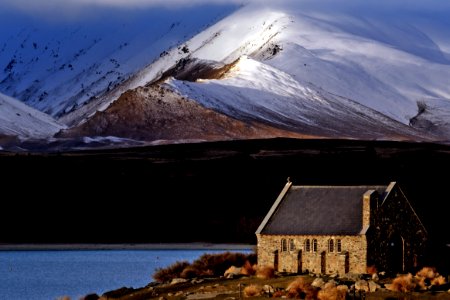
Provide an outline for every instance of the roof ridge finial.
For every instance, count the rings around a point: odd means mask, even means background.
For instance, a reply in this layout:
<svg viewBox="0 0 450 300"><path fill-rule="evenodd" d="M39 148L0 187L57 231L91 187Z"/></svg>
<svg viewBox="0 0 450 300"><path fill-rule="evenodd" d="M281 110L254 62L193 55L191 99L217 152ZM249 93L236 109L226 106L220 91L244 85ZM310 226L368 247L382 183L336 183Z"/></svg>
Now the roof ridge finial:
<svg viewBox="0 0 450 300"><path fill-rule="evenodd" d="M290 183L291 183L290 177L287 177L287 182Z"/></svg>

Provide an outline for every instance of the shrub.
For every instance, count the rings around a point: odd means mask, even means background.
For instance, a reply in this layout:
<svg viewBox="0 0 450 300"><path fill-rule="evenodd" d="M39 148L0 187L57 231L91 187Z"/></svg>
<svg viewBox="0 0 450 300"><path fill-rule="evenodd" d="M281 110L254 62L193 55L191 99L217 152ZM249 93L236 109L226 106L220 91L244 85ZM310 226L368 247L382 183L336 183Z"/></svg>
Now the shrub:
<svg viewBox="0 0 450 300"><path fill-rule="evenodd" d="M318 292L317 297L320 300L344 300L346 299L347 291L347 286L340 286L336 287L336 285L327 283L328 284L325 284L324 288Z"/></svg>
<svg viewBox="0 0 450 300"><path fill-rule="evenodd" d="M445 284L446 282L445 278L438 273L434 268L429 267L425 267L418 271L414 277L409 272L407 275L403 275L399 276L393 280L392 284L387 288L394 291L405 292L410 292L414 290L414 289L425 290L429 289L432 285L437 286Z"/></svg>
<svg viewBox="0 0 450 300"><path fill-rule="evenodd" d="M288 294L287 293L288 298L312 299L316 299L317 295L317 290L313 287L312 287L310 283L306 281L303 277L299 277L289 284L286 290L287 290Z"/></svg>
<svg viewBox="0 0 450 300"><path fill-rule="evenodd" d="M180 278L189 279L197 277L214 276L220 276L224 275L224 272L232 266L241 267L245 266L248 263L251 267L252 262L256 262L256 256L254 253L247 255L243 253L234 253L227 251L227 252L216 254L204 254L201 256L191 264L185 261L177 262L170 266L165 268L158 268L153 276L154 279L159 282L167 282L175 278ZM249 269L245 271L251 272L251 270Z"/></svg>
<svg viewBox="0 0 450 300"><path fill-rule="evenodd" d="M437 286L445 284L446 282L445 278L438 273L435 268L428 267L424 267L419 271L416 274L415 278L418 283L419 287L423 290L427 289L427 286L433 285Z"/></svg>
<svg viewBox="0 0 450 300"><path fill-rule="evenodd" d="M273 298L280 298L284 296L285 296L285 295L284 291L280 290L276 290L273 295Z"/></svg>
<svg viewBox="0 0 450 300"><path fill-rule="evenodd" d="M254 275L255 275L257 266L256 264L253 265L247 260L243 266L242 266L241 270L241 274L249 276Z"/></svg>
<svg viewBox="0 0 450 300"><path fill-rule="evenodd" d="M371 275L376 274L377 274L377 269L376 267L372 265L373 266L368 266L367 269L367 274Z"/></svg>
<svg viewBox="0 0 450 300"><path fill-rule="evenodd" d="M184 270L184 269L190 265L189 262L185 261L180 261L182 262L176 262L168 267L164 268L158 268L153 276L154 279L159 282L167 282L175 278L180 278L181 274Z"/></svg>
<svg viewBox="0 0 450 300"><path fill-rule="evenodd" d="M393 291L404 292L411 292L415 289L416 285L415 280L414 282L412 274L408 273L407 275L403 275L399 276L393 280L392 284L391 284L389 289Z"/></svg>
<svg viewBox="0 0 450 300"><path fill-rule="evenodd" d="M264 266L260 267L257 267L256 274L257 277L263 279L270 279L275 277L275 271L273 267L271 266Z"/></svg>
<svg viewBox="0 0 450 300"><path fill-rule="evenodd" d="M199 270L198 270L191 265L187 265L183 270L180 275L181 278L188 279L194 278L202 276L203 275L199 273Z"/></svg>
<svg viewBox="0 0 450 300"><path fill-rule="evenodd" d="M260 296L262 292L263 288L261 286L252 284L246 287L245 287L244 291L244 295L247 297Z"/></svg>
<svg viewBox="0 0 450 300"><path fill-rule="evenodd" d="M421 277L423 277L428 279L432 279L436 277L436 270L434 268L428 267L423 267L421 270L416 273L416 276Z"/></svg>
<svg viewBox="0 0 450 300"><path fill-rule="evenodd" d="M197 270L199 274L207 274L211 276L219 276L223 275L226 270L232 266L240 267L244 265L247 260L247 255L242 253L224 252L226 253L214 254L203 254L200 258L193 262L192 267Z"/></svg>
<svg viewBox="0 0 450 300"><path fill-rule="evenodd" d="M434 278L433 280L432 278L431 285L433 285L437 286L446 284L446 282L445 278L441 275L438 275L440 276Z"/></svg>

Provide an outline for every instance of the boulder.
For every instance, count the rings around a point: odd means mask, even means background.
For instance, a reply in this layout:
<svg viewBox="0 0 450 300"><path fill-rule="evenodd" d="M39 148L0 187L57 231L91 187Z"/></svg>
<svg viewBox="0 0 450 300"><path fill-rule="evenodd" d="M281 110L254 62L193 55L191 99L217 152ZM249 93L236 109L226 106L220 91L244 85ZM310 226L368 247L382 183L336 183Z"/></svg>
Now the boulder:
<svg viewBox="0 0 450 300"><path fill-rule="evenodd" d="M241 272L242 268L240 267L231 266L231 267L227 269L224 273L224 277L229 278L228 276L231 274L233 275L233 277L241 274Z"/></svg>
<svg viewBox="0 0 450 300"><path fill-rule="evenodd" d="M264 285L263 288L264 293L268 294L272 294L276 291L275 290L272 286L268 285Z"/></svg>
<svg viewBox="0 0 450 300"><path fill-rule="evenodd" d="M357 291L361 291L368 292L369 290L369 286L367 281L365 280L359 280L355 282L355 288Z"/></svg>
<svg viewBox="0 0 450 300"><path fill-rule="evenodd" d="M315 278L311 284L311 286L318 288L323 288L325 284L324 280L321 278L316 278L316 280Z"/></svg>
<svg viewBox="0 0 450 300"><path fill-rule="evenodd" d="M369 292L375 292L376 290L381 288L382 287L373 281L371 280L368 282Z"/></svg>
<svg viewBox="0 0 450 300"><path fill-rule="evenodd" d="M189 280L182 278L175 278L169 283L172 285L183 283L187 282Z"/></svg>

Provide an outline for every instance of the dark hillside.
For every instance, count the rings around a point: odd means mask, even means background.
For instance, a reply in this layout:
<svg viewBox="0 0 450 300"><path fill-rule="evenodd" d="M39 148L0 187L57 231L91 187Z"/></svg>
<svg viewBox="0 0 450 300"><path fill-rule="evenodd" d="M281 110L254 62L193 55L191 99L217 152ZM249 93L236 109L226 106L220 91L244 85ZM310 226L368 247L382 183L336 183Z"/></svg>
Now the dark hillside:
<svg viewBox="0 0 450 300"><path fill-rule="evenodd" d="M2 230L0 242L189 242L198 241L255 243L254 232L289 177L296 184L340 184L344 185L371 184L386 184L390 181L398 181L432 236L450 244L450 232L445 227L448 215L445 205L450 201L447 190L450 180L446 174L450 168L450 147L436 144L374 141L274 139L158 146L143 148L44 154L4 154L0 156L2 192L0 226Z"/></svg>

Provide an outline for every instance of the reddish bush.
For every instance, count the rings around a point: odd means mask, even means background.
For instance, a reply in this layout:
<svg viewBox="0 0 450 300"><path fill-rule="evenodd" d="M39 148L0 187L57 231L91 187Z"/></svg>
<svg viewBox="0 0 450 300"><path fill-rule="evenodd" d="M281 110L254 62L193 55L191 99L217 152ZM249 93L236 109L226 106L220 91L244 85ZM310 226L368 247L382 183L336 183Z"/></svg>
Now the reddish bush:
<svg viewBox="0 0 450 300"><path fill-rule="evenodd" d="M287 289L286 289L288 293L287 296L289 298L311 299L316 299L317 297L317 290L313 287L312 287L310 283L306 281L303 277L299 277L288 285Z"/></svg>
<svg viewBox="0 0 450 300"><path fill-rule="evenodd" d="M255 265L251 265L251 263L247 260L241 270L241 274L249 276L254 275L255 275L257 266L255 263Z"/></svg>
<svg viewBox="0 0 450 300"><path fill-rule="evenodd" d="M378 272L376 267L373 264L372 266L368 266L367 269L367 274L371 275L376 274L378 273L376 272Z"/></svg>
<svg viewBox="0 0 450 300"><path fill-rule="evenodd" d="M256 261L256 255L252 253L248 255L243 253L233 253L228 251L223 253L215 254L205 254L196 260L191 264L185 261L176 263L166 268L158 268L152 278L159 282L167 282L175 278L183 278L187 279L205 276L222 276L226 270L233 266L241 267L246 265L247 262L251 266L252 262ZM248 272L251 272L249 268Z"/></svg>
<svg viewBox="0 0 450 300"><path fill-rule="evenodd" d="M199 270L190 265L187 265L183 270L180 275L181 278L187 279L199 277L203 274L201 274L199 272Z"/></svg>
<svg viewBox="0 0 450 300"><path fill-rule="evenodd" d="M181 273L183 272L185 268L189 266L189 262L185 261L180 261L182 262L176 262L168 267L164 268L158 268L154 274L153 277L156 281L161 282L167 282L175 278L179 278L181 277Z"/></svg>
<svg viewBox="0 0 450 300"><path fill-rule="evenodd" d="M197 269L199 274L209 274L213 276L219 276L223 275L226 270L232 266L236 266L239 267L243 266L248 259L248 255L240 253L225 252L220 254L203 254L200 258L193 262L192 267L195 269Z"/></svg>

